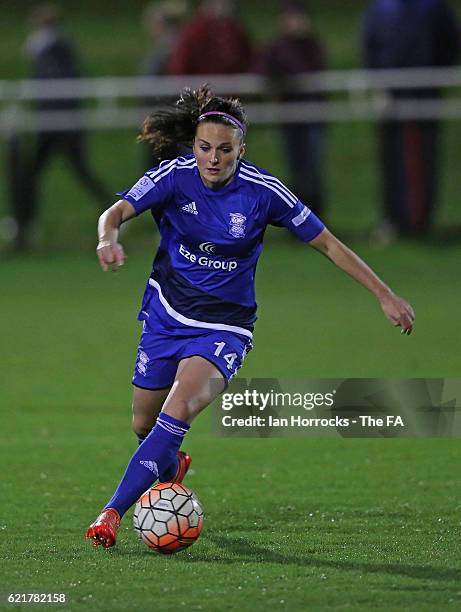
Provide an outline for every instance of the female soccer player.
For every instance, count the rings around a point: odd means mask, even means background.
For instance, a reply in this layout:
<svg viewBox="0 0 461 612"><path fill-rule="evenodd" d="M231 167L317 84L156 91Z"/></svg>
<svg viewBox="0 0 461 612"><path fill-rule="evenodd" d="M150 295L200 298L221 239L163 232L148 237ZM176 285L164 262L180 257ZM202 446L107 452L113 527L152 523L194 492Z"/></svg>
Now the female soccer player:
<svg viewBox="0 0 461 612"><path fill-rule="evenodd" d="M245 112L238 100L218 98L204 87L195 92L185 89L174 107L153 113L144 123L141 139L152 143L158 155L173 142L193 144L193 154L164 162L148 172L129 190L119 193L122 198L101 215L98 226L99 240L97 254L103 270L115 270L124 263L125 255L118 239L120 224L149 209L159 228L161 241L146 288L138 318L144 322L133 378L133 428L140 442L115 493L96 520L87 530L86 537L107 548L114 545L121 517L146 489L157 480L182 482L192 459L179 449L194 417L217 397L240 367L251 345L256 308L253 276L267 225L284 226L305 242L325 255L374 294L379 301L386 317L405 334L411 334L414 318L412 307L391 291L359 257L339 241L309 209L278 179L244 159L247 122Z"/></svg>

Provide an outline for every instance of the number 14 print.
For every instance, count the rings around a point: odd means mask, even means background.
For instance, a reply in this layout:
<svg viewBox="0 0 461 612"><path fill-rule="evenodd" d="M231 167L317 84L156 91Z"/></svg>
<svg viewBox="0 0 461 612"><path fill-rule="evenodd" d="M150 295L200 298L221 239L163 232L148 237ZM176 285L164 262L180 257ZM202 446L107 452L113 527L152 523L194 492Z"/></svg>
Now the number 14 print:
<svg viewBox="0 0 461 612"><path fill-rule="evenodd" d="M234 353L229 353L222 355L223 359L225 360L227 364L227 368L231 370L233 368L233 364L238 355L236 354L238 353L232 352ZM217 347L214 353L215 356L221 356L221 354L226 344L225 342L216 342L213 344Z"/></svg>

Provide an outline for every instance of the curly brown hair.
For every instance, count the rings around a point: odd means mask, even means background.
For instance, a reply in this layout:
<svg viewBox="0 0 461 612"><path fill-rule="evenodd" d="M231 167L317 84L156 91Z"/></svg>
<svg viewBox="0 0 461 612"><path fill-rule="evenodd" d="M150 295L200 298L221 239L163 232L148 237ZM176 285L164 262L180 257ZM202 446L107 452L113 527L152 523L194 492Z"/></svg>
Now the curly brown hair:
<svg viewBox="0 0 461 612"><path fill-rule="evenodd" d="M199 118L202 114L213 111L223 112L233 117L247 129L248 123L245 111L240 101L236 98L224 98L216 96L206 84L195 90L186 87L181 91L179 99L171 106L156 110L144 120L138 141L152 144L154 156L161 159L164 151L175 145L192 146ZM224 124L234 128L239 129L232 121L221 115L206 116L206 121ZM243 141L244 133L240 136Z"/></svg>

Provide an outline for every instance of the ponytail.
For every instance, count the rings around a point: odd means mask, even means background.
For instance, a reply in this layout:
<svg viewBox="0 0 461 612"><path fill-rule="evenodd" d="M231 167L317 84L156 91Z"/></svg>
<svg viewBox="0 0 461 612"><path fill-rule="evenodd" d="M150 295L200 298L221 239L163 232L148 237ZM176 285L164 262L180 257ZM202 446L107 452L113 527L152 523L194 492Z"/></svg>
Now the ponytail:
<svg viewBox="0 0 461 612"><path fill-rule="evenodd" d="M180 96L174 105L155 111L144 120L138 141L152 144L154 156L160 160L164 158L164 152L180 146L192 146L199 117L204 114L216 111L224 114L213 114L206 117L206 121L228 125L236 128L236 123L241 125L245 128L242 132L242 139L248 123L245 112L239 100L235 98L223 98L215 96L206 84L196 90L186 88L181 91ZM225 114L235 118L237 122L226 119Z"/></svg>

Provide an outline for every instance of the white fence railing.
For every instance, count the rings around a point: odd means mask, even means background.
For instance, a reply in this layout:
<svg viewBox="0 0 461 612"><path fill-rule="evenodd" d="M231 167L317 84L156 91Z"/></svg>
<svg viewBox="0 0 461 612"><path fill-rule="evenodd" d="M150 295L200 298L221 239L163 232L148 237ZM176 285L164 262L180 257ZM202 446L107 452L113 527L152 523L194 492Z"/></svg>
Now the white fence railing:
<svg viewBox="0 0 461 612"><path fill-rule="evenodd" d="M156 103L161 104L176 98L179 91L186 86L196 88L206 81L219 95L236 95L244 99L250 122L256 124L374 120L385 117L399 119L461 119L461 67L449 68L329 71L303 75L290 80L290 87L298 93L325 93L325 100L313 102L274 102L275 97L270 85L263 77L253 74L231 75L227 76L205 75L190 77L141 77L77 79L0 81L0 132L42 131L90 129L137 128ZM37 110L34 105L52 100L80 100L82 104L78 110ZM408 89L408 97L396 99L389 96L389 89ZM434 90L434 97L419 97L420 89ZM437 94L441 89L447 94L442 97Z"/></svg>

